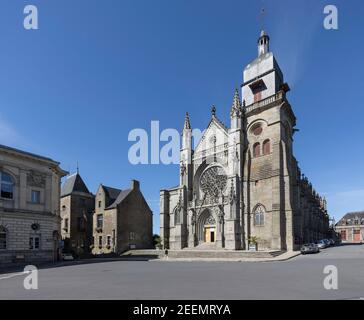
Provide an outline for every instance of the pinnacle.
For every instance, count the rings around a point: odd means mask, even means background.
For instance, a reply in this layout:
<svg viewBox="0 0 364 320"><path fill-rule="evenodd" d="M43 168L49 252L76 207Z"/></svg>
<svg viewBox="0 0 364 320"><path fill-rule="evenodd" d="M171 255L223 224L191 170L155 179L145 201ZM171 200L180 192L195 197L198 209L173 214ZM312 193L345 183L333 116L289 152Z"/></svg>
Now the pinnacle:
<svg viewBox="0 0 364 320"><path fill-rule="evenodd" d="M188 112L186 112L184 124L184 129L191 129L190 121Z"/></svg>
<svg viewBox="0 0 364 320"><path fill-rule="evenodd" d="M233 99L233 103L231 109L231 114L233 114L238 113L242 111L242 107L241 103L238 89L235 89L234 97Z"/></svg>

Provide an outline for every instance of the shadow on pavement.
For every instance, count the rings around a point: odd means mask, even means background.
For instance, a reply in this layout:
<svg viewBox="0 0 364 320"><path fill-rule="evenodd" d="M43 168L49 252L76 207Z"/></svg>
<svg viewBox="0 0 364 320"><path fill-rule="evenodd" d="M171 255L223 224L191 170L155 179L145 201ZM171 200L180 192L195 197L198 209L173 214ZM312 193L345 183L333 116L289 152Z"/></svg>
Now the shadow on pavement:
<svg viewBox="0 0 364 320"><path fill-rule="evenodd" d="M150 255L146 256L128 256L108 258L103 257L101 258L96 257L87 259L78 259L71 261L61 261L53 263L46 262L42 263L34 264L39 270L44 269L50 269L69 266L74 266L88 264L102 263L106 262L127 261L142 261L146 262L152 260L158 259L158 255ZM30 263L24 263L13 266L4 267L0 267L0 275L3 274L23 272L25 266L32 264Z"/></svg>

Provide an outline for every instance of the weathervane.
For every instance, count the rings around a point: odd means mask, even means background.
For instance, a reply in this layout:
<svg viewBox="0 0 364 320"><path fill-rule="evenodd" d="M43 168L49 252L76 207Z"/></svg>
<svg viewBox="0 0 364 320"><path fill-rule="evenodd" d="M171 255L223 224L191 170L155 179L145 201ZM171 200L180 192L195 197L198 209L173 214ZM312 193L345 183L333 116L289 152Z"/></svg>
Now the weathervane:
<svg viewBox="0 0 364 320"><path fill-rule="evenodd" d="M259 15L261 27L261 30L264 30L264 21L266 13L266 10L264 6L264 2L263 5L260 11L260 15Z"/></svg>

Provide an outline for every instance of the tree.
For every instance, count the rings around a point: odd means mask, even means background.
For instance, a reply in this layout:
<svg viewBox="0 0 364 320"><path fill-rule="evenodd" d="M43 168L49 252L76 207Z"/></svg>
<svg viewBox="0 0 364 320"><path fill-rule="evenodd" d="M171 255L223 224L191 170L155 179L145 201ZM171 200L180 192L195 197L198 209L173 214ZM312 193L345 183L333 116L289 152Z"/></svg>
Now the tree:
<svg viewBox="0 0 364 320"><path fill-rule="evenodd" d="M162 247L162 240L160 236L156 234L154 235L153 236L153 244L155 248L162 249L163 245Z"/></svg>

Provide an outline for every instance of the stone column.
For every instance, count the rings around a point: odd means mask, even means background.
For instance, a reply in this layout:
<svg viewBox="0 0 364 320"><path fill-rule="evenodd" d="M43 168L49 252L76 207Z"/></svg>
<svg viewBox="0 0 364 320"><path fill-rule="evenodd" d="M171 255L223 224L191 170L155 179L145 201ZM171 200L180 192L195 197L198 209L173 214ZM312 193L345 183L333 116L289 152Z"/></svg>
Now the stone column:
<svg viewBox="0 0 364 320"><path fill-rule="evenodd" d="M227 209L225 231L225 248L233 250L239 249L241 245L240 242L240 237L239 214L240 210L239 206L240 202L240 198L239 194L240 190L238 183L239 180L237 176L233 176L231 179L229 195Z"/></svg>
<svg viewBox="0 0 364 320"><path fill-rule="evenodd" d="M219 206L217 206L213 209L214 211L214 216L216 223L216 247L219 248L223 248L224 246L224 222L223 212L221 212L221 210Z"/></svg>
<svg viewBox="0 0 364 320"><path fill-rule="evenodd" d="M19 172L19 185L18 190L19 194L18 199L20 200L15 199L15 206L13 206L17 209L19 208L22 209L26 209L27 207L27 200L28 202L27 195L27 173L26 171L21 169Z"/></svg>
<svg viewBox="0 0 364 320"><path fill-rule="evenodd" d="M169 235L170 237L169 231L170 227L169 216L170 212L169 203L169 192L163 189L160 193L160 235L162 239L163 246L166 248L169 248Z"/></svg>
<svg viewBox="0 0 364 320"><path fill-rule="evenodd" d="M196 214L195 209L190 209L189 212L189 224L188 243L188 247L191 248L195 247L197 244L196 225Z"/></svg>

